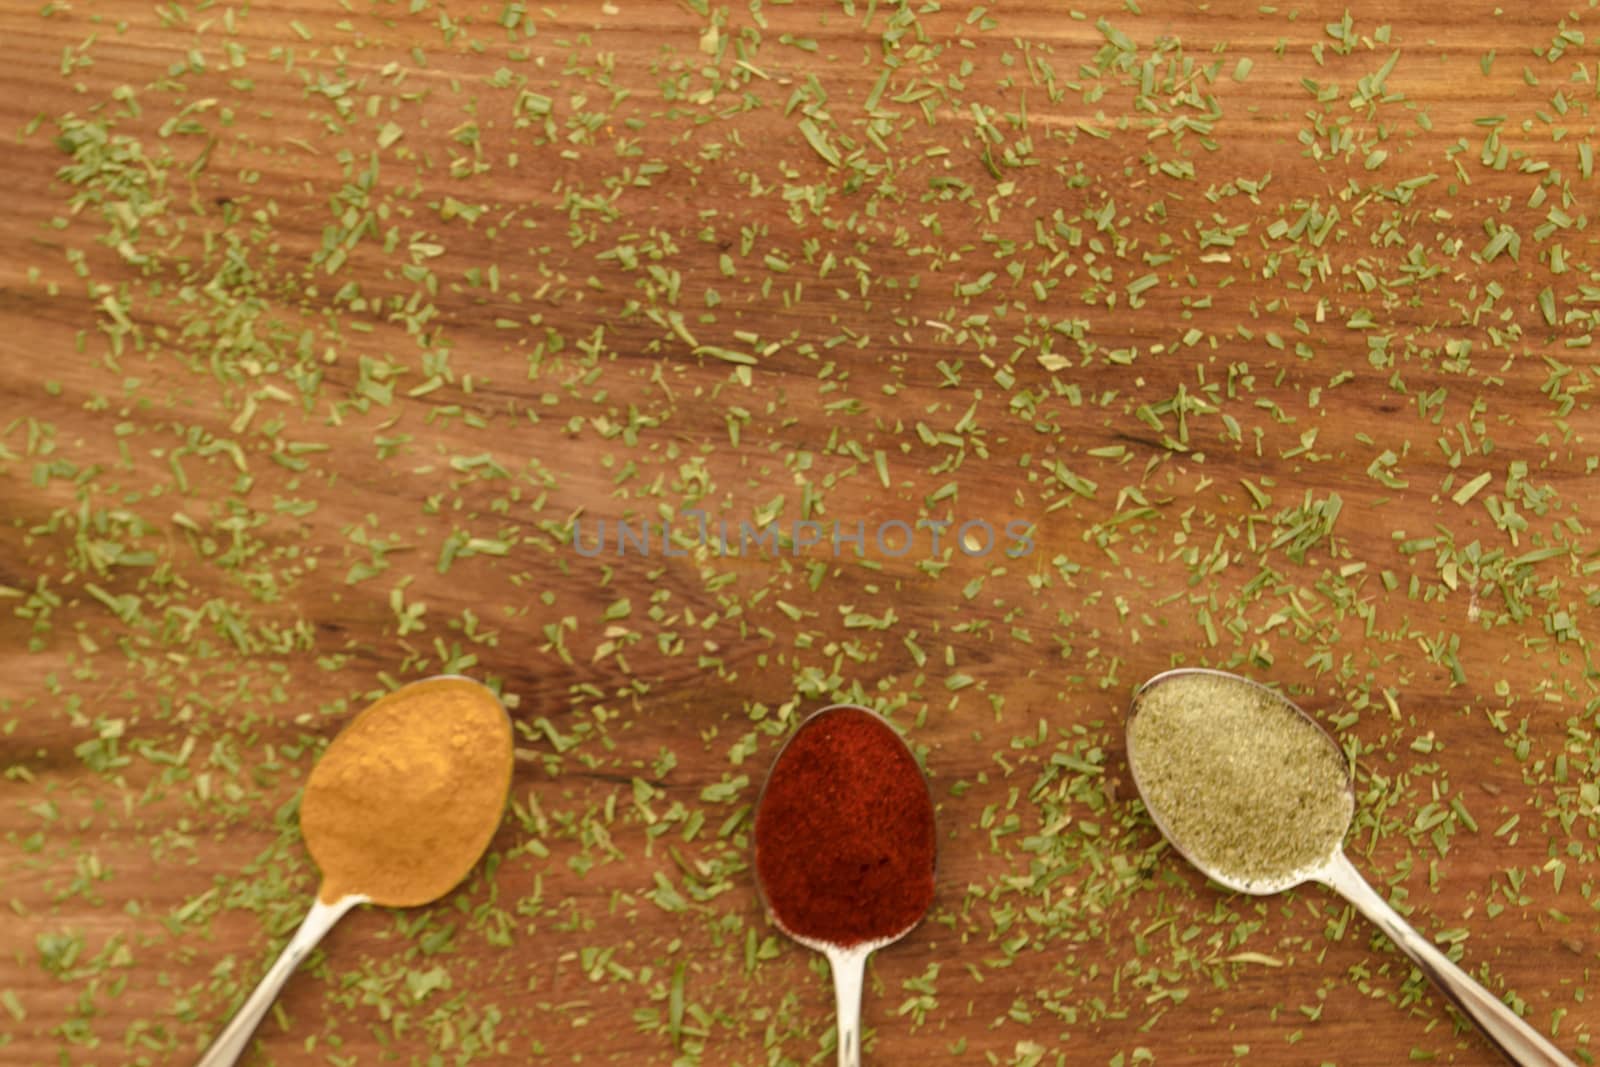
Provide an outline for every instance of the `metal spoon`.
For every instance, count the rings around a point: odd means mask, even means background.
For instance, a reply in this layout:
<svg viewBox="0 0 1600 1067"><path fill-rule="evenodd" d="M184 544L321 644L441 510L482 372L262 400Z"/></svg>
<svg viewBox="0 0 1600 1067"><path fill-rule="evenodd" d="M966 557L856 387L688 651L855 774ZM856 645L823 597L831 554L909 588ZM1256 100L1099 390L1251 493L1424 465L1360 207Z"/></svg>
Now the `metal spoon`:
<svg viewBox="0 0 1600 1067"><path fill-rule="evenodd" d="M788 928L771 908L758 874L757 887L763 906L774 925L788 937L805 947L823 954L828 960L835 990L837 1029L837 1067L861 1067L861 1008L865 966L872 953L903 938L920 923L921 918L889 936L846 946L803 936ZM861 712L879 719L888 725L887 720L870 709L848 704L829 705L808 717L780 749L772 765L776 768L788 746L815 718L840 709ZM755 807L758 812L767 789L765 785ZM904 740L896 737L904 747Z"/></svg>
<svg viewBox="0 0 1600 1067"><path fill-rule="evenodd" d="M317 898L288 944L244 1003L212 1043L198 1062L196 1067L227 1067L237 1062L249 1046L255 1030L268 1012L288 979L337 921L353 907L368 900L365 896L347 895L329 904Z"/></svg>
<svg viewBox="0 0 1600 1067"><path fill-rule="evenodd" d="M916 924L890 937L846 947L800 936L794 933L773 917L774 924L788 936L803 946L824 954L828 960L834 986L836 1005L838 1067L861 1067L861 1010L865 966L871 953L903 938Z"/></svg>
<svg viewBox="0 0 1600 1067"><path fill-rule="evenodd" d="M1304 718L1339 756L1344 769L1344 787L1351 795L1353 815L1354 788L1343 752L1320 725L1295 704L1272 689L1248 679L1222 671L1199 669L1178 669L1155 675L1136 691L1127 716L1129 756L1133 778L1152 820L1172 847L1210 879L1232 890L1257 895L1271 895L1308 882L1318 882L1333 889L1374 923L1485 1035L1508 1060L1524 1067L1576 1067L1554 1045L1455 964L1402 917L1369 884L1346 857L1341 844L1321 863L1275 881L1241 881L1198 860L1171 831L1139 780L1131 728L1143 696L1156 687L1181 676L1208 675L1232 681L1269 695L1286 710Z"/></svg>
<svg viewBox="0 0 1600 1067"><path fill-rule="evenodd" d="M247 1049L255 1031L291 975L339 919L358 904L373 902L386 906L403 907L418 906L439 898L464 879L481 855L481 848L464 870L439 870L430 884L421 886L417 895L405 897L342 892L328 900L330 886L341 881L341 872L323 870L323 885L301 925L253 991L199 1060L196 1067L231 1067ZM505 709L493 692L475 681L458 675L440 675L417 681L392 692L367 707L336 736L333 745L348 739L356 722L397 698L413 695L419 687L466 683L495 702L504 716ZM493 812L494 824L498 824L511 778L512 759L512 730L506 715L503 739L506 788L501 790L499 807ZM301 811L302 829L313 857L319 851L315 833L309 828L304 802ZM486 849L493 827L489 827L483 843ZM373 797L375 803L383 803L384 797Z"/></svg>

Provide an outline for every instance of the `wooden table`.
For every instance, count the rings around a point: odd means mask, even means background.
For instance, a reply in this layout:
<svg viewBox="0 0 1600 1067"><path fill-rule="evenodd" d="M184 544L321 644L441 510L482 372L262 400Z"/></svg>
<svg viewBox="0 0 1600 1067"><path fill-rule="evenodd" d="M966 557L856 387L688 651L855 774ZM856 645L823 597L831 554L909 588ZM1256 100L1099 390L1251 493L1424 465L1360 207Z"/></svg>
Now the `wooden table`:
<svg viewBox="0 0 1600 1067"><path fill-rule="evenodd" d="M871 1063L1116 1064L1495 1062L1390 947L1324 891L1250 900L1213 890L1159 843L1129 784L1118 725L1133 685L1174 663L1220 665L1282 684L1333 726L1358 759L1362 807L1350 852L1397 904L1583 1061L1595 1027L1596 911L1593 414L1595 20L1554 5L1125 5L793 4L45 4L0 0L6 197L0 265L0 633L0 1061L21 1064L190 1063L298 921L317 883L293 818L305 772L351 712L391 683L451 669L487 679L513 702L521 746L510 814L477 876L434 908L352 914L287 991L252 1055L258 1063L821 1063L830 1058L830 996L819 960L772 936L748 870L750 811L771 756L798 715L839 698L885 709L924 756L940 812L939 898L927 924L873 962L867 1002ZM809 544L739 548L739 524L769 521ZM733 530L734 550L697 544L694 510ZM616 551L618 523L650 521L651 551Z"/></svg>

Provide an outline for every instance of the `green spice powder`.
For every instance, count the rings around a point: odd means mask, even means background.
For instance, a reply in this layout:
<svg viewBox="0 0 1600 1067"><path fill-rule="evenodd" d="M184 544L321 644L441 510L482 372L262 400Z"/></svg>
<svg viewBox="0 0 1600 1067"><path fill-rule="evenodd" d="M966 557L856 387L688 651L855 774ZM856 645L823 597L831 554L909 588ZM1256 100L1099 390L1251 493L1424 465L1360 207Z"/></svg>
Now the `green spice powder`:
<svg viewBox="0 0 1600 1067"><path fill-rule="evenodd" d="M1321 864L1339 846L1353 811L1344 756L1317 727L1272 695L1241 679L1207 674L1179 675L1155 685L1138 699L1128 730L1129 758L1146 804L1176 844L1202 866L1239 884L1281 884Z"/></svg>

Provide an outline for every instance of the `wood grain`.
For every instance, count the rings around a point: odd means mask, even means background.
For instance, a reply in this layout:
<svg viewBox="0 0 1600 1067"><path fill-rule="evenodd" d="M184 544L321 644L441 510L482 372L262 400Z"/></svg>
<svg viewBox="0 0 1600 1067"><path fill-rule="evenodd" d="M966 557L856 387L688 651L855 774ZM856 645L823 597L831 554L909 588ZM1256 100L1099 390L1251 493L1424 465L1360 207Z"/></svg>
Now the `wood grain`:
<svg viewBox="0 0 1600 1067"><path fill-rule="evenodd" d="M0 124L8 210L0 214L0 768L0 1062L190 1063L299 920L317 879L295 831L293 800L322 743L387 683L452 668L488 679L512 701L521 739L513 809L478 874L435 908L352 914L288 990L252 1054L255 1063L815 1063L829 1060L831 998L819 960L769 937L747 866L749 806L793 717L836 698L886 708L926 759L942 828L938 903L927 925L872 963L866 1015L872 1063L1494 1063L1393 950L1320 890L1255 901L1216 892L1161 847L1127 783L1118 722L1133 685L1176 662L1232 667L1284 684L1359 754L1363 813L1350 852L1423 930L1460 938L1464 963L1585 1063L1594 1027L1596 772L1592 465L1593 179L1583 172L1597 75L1585 17L1543 4L1359 5L1344 7L1149 2L1081 11L1050 5L748 4L30 4L0 0ZM1031 521L1028 556L832 551L580 555L571 527L705 513L738 527L776 499L825 523ZM145 160L96 161L76 182L60 137L76 128L137 141ZM1335 496L1332 530L1297 549L1292 527ZM1321 241L1271 228L1337 212ZM1485 257L1494 229L1510 225L1520 251ZM1516 503L1524 529L1497 526L1489 499ZM754 358L748 376L685 339ZM1360 88L1399 49L1382 89Z"/></svg>

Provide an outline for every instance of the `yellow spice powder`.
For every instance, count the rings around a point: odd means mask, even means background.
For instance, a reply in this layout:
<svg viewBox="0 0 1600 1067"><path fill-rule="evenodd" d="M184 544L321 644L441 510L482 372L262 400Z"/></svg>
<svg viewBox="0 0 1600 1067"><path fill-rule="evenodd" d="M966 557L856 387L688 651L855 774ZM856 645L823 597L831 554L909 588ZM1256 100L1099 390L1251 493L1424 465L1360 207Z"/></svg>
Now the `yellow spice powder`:
<svg viewBox="0 0 1600 1067"><path fill-rule="evenodd" d="M309 851L324 876L318 897L328 903L358 893L384 906L415 906L437 899L463 880L487 847L501 819L512 775L513 744L510 720L492 691L466 678L446 677L417 682L391 693L361 712L331 743L307 780L299 817Z"/></svg>

